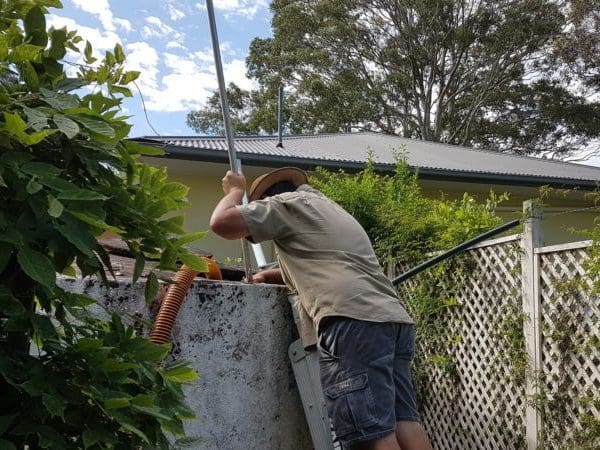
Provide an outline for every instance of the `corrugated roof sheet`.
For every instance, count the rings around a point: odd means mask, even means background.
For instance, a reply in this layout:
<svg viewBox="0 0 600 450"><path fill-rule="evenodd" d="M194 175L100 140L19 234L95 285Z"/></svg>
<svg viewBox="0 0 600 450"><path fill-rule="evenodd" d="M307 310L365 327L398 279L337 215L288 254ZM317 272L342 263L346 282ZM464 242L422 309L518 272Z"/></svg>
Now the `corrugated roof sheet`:
<svg viewBox="0 0 600 450"><path fill-rule="evenodd" d="M277 137L266 136L240 137L235 139L236 150L240 157L258 155L277 159L281 158L282 164L293 164L295 160L307 159L328 162L338 162L342 169L346 163L364 163L370 150L376 163L390 165L395 165L395 154L400 153L405 156L409 165L413 167L451 173L456 172L524 177L538 177L590 181L600 181L600 168L596 167L539 158L519 156L496 152L419 140L409 139L376 133L357 133L302 136L288 136L283 139L283 147L277 147ZM139 139L166 144L167 151L175 149L187 149L199 152L196 159L202 160L202 151L227 152L226 140L222 137L190 137L168 136L157 137L147 136Z"/></svg>

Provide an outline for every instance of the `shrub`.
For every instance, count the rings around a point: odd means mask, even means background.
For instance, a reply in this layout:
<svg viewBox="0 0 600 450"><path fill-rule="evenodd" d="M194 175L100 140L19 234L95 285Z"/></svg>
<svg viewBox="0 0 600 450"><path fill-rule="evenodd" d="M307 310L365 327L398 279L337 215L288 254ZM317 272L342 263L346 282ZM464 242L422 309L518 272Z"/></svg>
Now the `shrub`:
<svg viewBox="0 0 600 450"><path fill-rule="evenodd" d="M115 316L107 322L89 317L86 312L93 300L66 292L56 285L56 273L74 273L75 266L83 276L96 275L105 280L112 271L108 255L95 238L106 230L120 234L136 257L134 281L141 275L147 255L160 256L159 268L173 269L178 259L202 271L206 267L182 245L201 237L203 233L183 234L181 215L163 216L186 205L187 187L169 182L165 171L137 162L139 155L160 155L160 151L124 140L131 127L120 113L121 99L132 94L127 86L140 74L124 69L125 54L119 44L97 63L88 41L83 52L86 63L73 78L65 73L63 60L68 48L76 52L82 40L75 32L64 29L46 29L46 7L61 7L59 0L0 0L0 391L0 447L4 449L25 448L167 448L166 432L182 433L182 420L192 414L184 402L181 385L196 375L184 365L160 366L169 346L157 346L136 335ZM146 293L151 299L159 286L155 273L149 275ZM35 351L29 352L29 341L35 342Z"/></svg>

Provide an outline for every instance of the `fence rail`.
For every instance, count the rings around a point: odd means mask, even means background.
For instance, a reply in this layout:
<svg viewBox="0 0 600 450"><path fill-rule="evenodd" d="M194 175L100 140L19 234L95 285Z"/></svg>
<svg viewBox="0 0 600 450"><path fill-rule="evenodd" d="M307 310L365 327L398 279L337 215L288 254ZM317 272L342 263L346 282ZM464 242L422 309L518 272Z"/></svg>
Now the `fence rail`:
<svg viewBox="0 0 600 450"><path fill-rule="evenodd" d="M540 218L531 204L526 204L529 214L522 233L474 245L458 263L464 270L446 269L443 276L430 270L400 285L398 290L411 306L411 297L442 296L442 308L435 313L435 320L419 311L413 311L422 332L415 363L415 377L424 424L436 449L600 449L600 307L598 298L591 295L592 280L586 275L585 263L589 256L590 241L542 247ZM387 268L389 274L402 273L406 267L396 263Z"/></svg>

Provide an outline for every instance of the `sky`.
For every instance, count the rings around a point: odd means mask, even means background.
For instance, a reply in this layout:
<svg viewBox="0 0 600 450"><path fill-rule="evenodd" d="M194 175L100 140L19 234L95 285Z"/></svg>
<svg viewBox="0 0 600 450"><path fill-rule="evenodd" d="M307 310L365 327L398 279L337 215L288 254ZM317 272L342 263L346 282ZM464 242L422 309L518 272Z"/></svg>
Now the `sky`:
<svg viewBox="0 0 600 450"><path fill-rule="evenodd" d="M218 87L214 64L205 0L62 0L64 9L50 8L50 14L47 18L48 26L75 30L93 45L95 56L100 58L118 42L122 45L127 56L126 66L128 70L137 70L142 73L136 83L139 88L131 86L135 97L123 100L124 113L131 116L129 121L133 126L130 137L161 135L193 135L197 133L186 125L186 113L202 107L208 98ZM250 43L254 37L268 38L271 34L269 0L213 0L226 83L234 82L245 90L255 86L246 76L245 60ZM600 167L600 156L581 163ZM80 54L70 53L67 57L74 62L82 62Z"/></svg>
<svg viewBox="0 0 600 450"><path fill-rule="evenodd" d="M117 42L123 46L127 58L126 69L141 71L140 77L136 82L143 97L149 121L152 127L147 123L141 98L135 86L131 86L134 97L124 100L124 113L132 117L128 120L133 126L130 137L155 135L152 126L160 135L192 135L197 134L186 125L186 114L201 107L214 90L218 89L205 1L182 0L62 0L64 9L51 8L46 23L58 29L66 26L68 30L78 30L78 34L91 43L96 57L102 57L106 50L112 50ZM234 82L244 89L249 89L254 85L245 75L245 60L251 40L255 37L267 37L271 35L269 0L213 0L226 83ZM82 62L75 52L66 57L74 62Z"/></svg>

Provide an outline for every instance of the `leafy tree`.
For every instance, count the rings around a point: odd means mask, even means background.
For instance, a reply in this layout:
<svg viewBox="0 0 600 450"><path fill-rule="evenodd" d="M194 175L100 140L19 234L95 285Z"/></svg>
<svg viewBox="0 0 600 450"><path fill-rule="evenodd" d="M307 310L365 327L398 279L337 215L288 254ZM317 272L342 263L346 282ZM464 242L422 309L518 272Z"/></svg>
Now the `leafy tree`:
<svg viewBox="0 0 600 450"><path fill-rule="evenodd" d="M598 136L599 105L569 89L569 80L557 72L551 58L556 45L569 43L569 24L580 23L569 5L585 3L580 1L567 2L554 0L399 0L395 1L333 0L300 1L294 0L273 0L273 38L253 39L247 61L249 75L257 79L263 92L273 99L276 88L282 83L288 91L288 129L294 133L329 132L371 130L426 140L485 147L518 153L547 153L559 156L567 155L587 144L590 138ZM247 103L252 113L246 115L264 130L268 129L257 116L264 115L264 109ZM590 47L587 68L598 67ZM581 58L578 45L569 45L575 58Z"/></svg>
<svg viewBox="0 0 600 450"><path fill-rule="evenodd" d="M271 133L277 129L277 103L257 90L252 92L240 88L234 83L230 83L227 89L227 94L232 127L238 134L245 135L259 134L262 130ZM187 118L187 124L197 132L212 135L225 135L219 92L215 91L208 100L206 106L199 110L188 113Z"/></svg>
<svg viewBox="0 0 600 450"><path fill-rule="evenodd" d="M124 70L125 56L120 44L96 63L89 41L82 50L86 64L75 77L66 76L63 59L68 49L77 51L82 38L65 28L46 30L47 7L62 7L58 0L0 0L0 391L0 447L4 449L41 448L168 448L165 432L182 433L182 420L193 415L185 403L180 385L196 376L184 363L166 367L160 364L170 348L150 343L121 322L117 315L105 322L86 313L93 301L85 296L66 292L57 285L57 273L96 275L106 281L112 270L108 255L95 238L106 230L120 234L136 257L134 282L141 276L147 254L160 257L159 268L173 269L178 259L202 271L206 267L182 245L201 237L201 233L183 234L181 215L163 216L186 205L187 187L167 180L166 171L137 162L138 156L161 154L157 150L124 140L131 128L119 111L123 96L132 96L127 86L139 73ZM147 298L153 298L159 283L154 272L150 273L146 288ZM35 344L29 352L29 341Z"/></svg>

